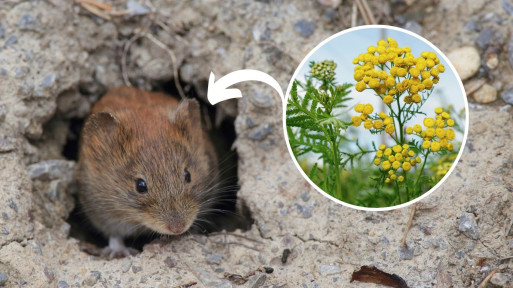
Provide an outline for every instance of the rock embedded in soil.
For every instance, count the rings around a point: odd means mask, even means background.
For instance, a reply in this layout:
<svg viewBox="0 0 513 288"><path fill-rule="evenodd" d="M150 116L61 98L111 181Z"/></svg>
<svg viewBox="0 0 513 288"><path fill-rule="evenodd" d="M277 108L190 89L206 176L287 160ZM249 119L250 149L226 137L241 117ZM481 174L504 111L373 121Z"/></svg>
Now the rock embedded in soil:
<svg viewBox="0 0 513 288"><path fill-rule="evenodd" d="M248 288L255 288L262 287L265 283L267 276L263 273L259 273L249 279L248 284Z"/></svg>
<svg viewBox="0 0 513 288"><path fill-rule="evenodd" d="M507 103L513 105L513 90L508 90L504 92L503 91L502 96L501 94L503 100Z"/></svg>
<svg viewBox="0 0 513 288"><path fill-rule="evenodd" d="M459 76L463 81L471 77L479 70L481 63L481 59L479 53L475 47L471 46L464 46L456 49L450 52L447 56L455 68Z"/></svg>
<svg viewBox="0 0 513 288"><path fill-rule="evenodd" d="M414 248L411 248L407 246L399 248L399 259L402 260L409 260L413 259L414 253Z"/></svg>
<svg viewBox="0 0 513 288"><path fill-rule="evenodd" d="M0 273L0 286L3 286L1 287L5 286L5 285L7 282L9 278L7 274L5 273Z"/></svg>
<svg viewBox="0 0 513 288"><path fill-rule="evenodd" d="M479 238L479 234L477 225L474 214L466 212L462 212L458 229L461 232L466 236L474 240L478 240Z"/></svg>
<svg viewBox="0 0 513 288"><path fill-rule="evenodd" d="M317 26L315 22L310 22L303 19L300 20L294 23L293 27L295 31L299 33L302 36L306 38L307 37L311 36L314 32Z"/></svg>
<svg viewBox="0 0 513 288"><path fill-rule="evenodd" d="M489 28L487 28L481 31L481 32L478 36L475 41L475 43L479 48L484 49L491 43L494 37L494 31Z"/></svg>
<svg viewBox="0 0 513 288"><path fill-rule="evenodd" d="M484 84L483 86L476 91L473 95L474 98L476 102L482 104L486 104L495 101L497 98L497 89L492 86L488 84Z"/></svg>
<svg viewBox="0 0 513 288"><path fill-rule="evenodd" d="M319 273L323 276L333 275L336 274L341 273L341 270L339 266L337 265L333 265L321 264L318 269Z"/></svg>

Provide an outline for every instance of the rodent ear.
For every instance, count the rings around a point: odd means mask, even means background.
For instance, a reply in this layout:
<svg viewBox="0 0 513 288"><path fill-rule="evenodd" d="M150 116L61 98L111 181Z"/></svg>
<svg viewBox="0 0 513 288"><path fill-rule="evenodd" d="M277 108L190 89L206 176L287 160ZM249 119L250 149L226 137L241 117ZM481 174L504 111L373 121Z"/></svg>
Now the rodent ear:
<svg viewBox="0 0 513 288"><path fill-rule="evenodd" d="M114 115L108 112L101 111L90 115L87 119L84 125L83 131L83 135L84 141L100 142L107 145L111 145L114 144L116 132L120 127L118 121Z"/></svg>
<svg viewBox="0 0 513 288"><path fill-rule="evenodd" d="M199 103L194 99L185 99L180 102L175 112L170 114L171 121L181 130L186 134L193 135L201 135L202 128L201 119L201 115Z"/></svg>

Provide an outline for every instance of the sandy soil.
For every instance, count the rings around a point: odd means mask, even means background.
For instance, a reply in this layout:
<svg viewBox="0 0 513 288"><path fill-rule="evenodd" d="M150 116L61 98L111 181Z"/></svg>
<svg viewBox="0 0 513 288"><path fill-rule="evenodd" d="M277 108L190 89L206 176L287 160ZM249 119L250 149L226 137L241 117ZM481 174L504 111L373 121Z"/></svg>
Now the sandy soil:
<svg viewBox="0 0 513 288"><path fill-rule="evenodd" d="M157 88L173 79L173 64L167 52L143 35L150 34L172 50L182 80L204 99L210 70L218 77L242 68L257 69L273 75L285 89L294 70L306 53L326 37L350 26L353 1L319 1L334 5L335 9L314 1L214 1L204 0L170 3L164 0L142 1L104 1L120 12L132 7L131 13L108 20L97 17L80 5L66 0L30 1L8 0L0 2L0 286L17 287L378 287L373 284L349 282L352 272L364 265L371 265L403 277L410 287L476 287L493 271L488 287L513 287L513 272L510 258L513 254L513 205L511 107L506 97L513 87L509 82L512 76L510 40L513 4L508 1L423 1L421 5L410 1L372 2L371 9L380 23L411 27L447 53L461 46L476 46L483 60L478 72L464 83L471 85L489 83L503 98L479 105L470 95L470 131L466 148L455 171L441 187L420 204L407 237L408 248L401 248L400 243L410 212L409 208L383 213L356 211L334 204L310 187L293 165L284 143L281 118L281 104L272 90L260 84L241 84L245 97L222 105L217 112L222 116L235 116L236 139L234 146L239 157L239 200L248 206L255 224L248 230L205 235L188 235L172 240L156 240L146 245L142 253L125 259L107 260L85 253L82 242L69 236L70 226L66 221L74 206L73 169L75 162L61 154L68 140L76 136L71 124L86 116L91 105L110 87L123 84L123 50L133 40L126 55L126 74L132 84L145 89ZM249 277L244 284L225 278L225 272ZM498 67L490 69L485 61L497 54ZM262 266L275 268L269 275L257 270ZM284 264L281 258L285 249L292 251ZM364 24L359 16L357 24Z"/></svg>

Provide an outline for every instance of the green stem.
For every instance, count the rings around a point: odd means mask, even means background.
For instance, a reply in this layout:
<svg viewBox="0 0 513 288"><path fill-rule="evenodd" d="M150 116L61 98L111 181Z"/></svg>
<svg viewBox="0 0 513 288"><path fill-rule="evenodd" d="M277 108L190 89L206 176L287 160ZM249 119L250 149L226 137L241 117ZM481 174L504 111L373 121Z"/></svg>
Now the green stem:
<svg viewBox="0 0 513 288"><path fill-rule="evenodd" d="M425 165L427 161L428 156L430 152L430 150L427 150L426 154L424 156L424 161L423 161L421 169L419 175L418 175L414 185L415 189L419 192L420 195L420 187L418 187L419 181L424 169Z"/></svg>

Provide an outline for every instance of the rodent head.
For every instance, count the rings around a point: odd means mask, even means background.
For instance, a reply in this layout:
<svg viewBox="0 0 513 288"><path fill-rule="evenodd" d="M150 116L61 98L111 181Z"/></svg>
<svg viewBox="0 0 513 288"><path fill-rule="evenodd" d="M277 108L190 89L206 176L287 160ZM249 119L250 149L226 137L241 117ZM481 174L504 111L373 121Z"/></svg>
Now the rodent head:
<svg viewBox="0 0 513 288"><path fill-rule="evenodd" d="M83 133L81 159L88 174L89 187L98 194L93 205L103 205L103 208L133 226L142 226L163 234L175 235L186 232L194 222L198 214L209 202L209 191L216 185L217 171L217 159L211 143L202 128L199 106L196 100L183 100L175 110L161 107L142 107L135 109L110 112L98 112L91 115L86 122Z"/></svg>

